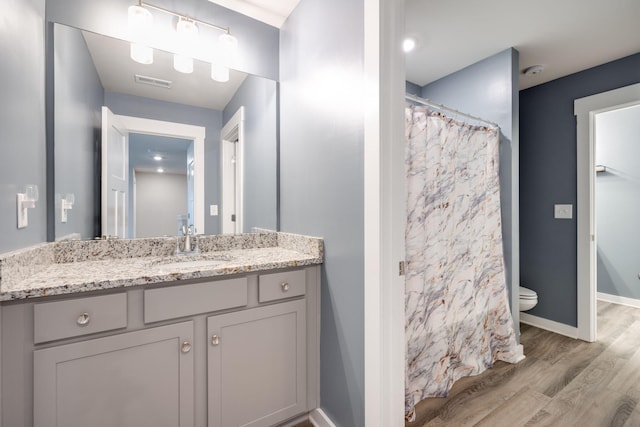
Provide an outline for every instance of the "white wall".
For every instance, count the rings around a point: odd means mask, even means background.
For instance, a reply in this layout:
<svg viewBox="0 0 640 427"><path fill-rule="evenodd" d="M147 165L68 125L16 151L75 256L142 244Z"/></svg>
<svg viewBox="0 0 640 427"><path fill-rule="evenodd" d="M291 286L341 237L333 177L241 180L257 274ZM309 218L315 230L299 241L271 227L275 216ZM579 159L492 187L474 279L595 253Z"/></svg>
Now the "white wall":
<svg viewBox="0 0 640 427"><path fill-rule="evenodd" d="M136 237L154 237L166 235L173 236L178 235L177 224L177 215L186 214L187 210L187 175L136 172Z"/></svg>

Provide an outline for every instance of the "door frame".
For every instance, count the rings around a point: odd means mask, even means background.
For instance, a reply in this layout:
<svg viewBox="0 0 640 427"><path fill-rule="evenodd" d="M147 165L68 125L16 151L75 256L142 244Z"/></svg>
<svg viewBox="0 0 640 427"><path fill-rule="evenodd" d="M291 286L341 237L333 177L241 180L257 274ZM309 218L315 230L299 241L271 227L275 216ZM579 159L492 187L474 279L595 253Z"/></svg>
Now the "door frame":
<svg viewBox="0 0 640 427"><path fill-rule="evenodd" d="M577 205L576 211L577 221L577 320L578 338L592 343L597 339L596 272L595 197L595 115L604 112L640 103L640 83L581 98L574 100L574 113L576 117L577 137Z"/></svg>
<svg viewBox="0 0 640 427"><path fill-rule="evenodd" d="M221 212L221 233L225 234L232 233L236 234L243 232L243 211L244 189L244 129L245 111L244 106L241 106L228 121L223 127L220 134L221 172L221 199L222 203ZM230 215L235 213L236 216L233 224L225 218L230 218ZM235 168L231 167L234 151L235 153ZM233 178L235 178L235 185L229 185L229 183L234 182ZM235 195L235 203L230 202L234 199Z"/></svg>
<svg viewBox="0 0 640 427"><path fill-rule="evenodd" d="M198 233L205 234L205 191L204 193L205 171L204 147L205 141L206 131L205 127L172 122L155 120L129 116L117 115L129 132L151 135L157 135L185 139L194 140L194 213L193 224Z"/></svg>

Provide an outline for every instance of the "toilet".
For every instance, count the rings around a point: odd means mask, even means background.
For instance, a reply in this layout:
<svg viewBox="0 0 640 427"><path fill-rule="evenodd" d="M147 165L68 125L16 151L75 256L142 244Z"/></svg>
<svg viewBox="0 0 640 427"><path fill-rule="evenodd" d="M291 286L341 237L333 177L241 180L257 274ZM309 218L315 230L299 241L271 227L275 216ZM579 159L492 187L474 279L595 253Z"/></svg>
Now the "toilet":
<svg viewBox="0 0 640 427"><path fill-rule="evenodd" d="M531 309L537 305L538 299L537 293L534 291L525 287L519 286L519 311L526 311Z"/></svg>

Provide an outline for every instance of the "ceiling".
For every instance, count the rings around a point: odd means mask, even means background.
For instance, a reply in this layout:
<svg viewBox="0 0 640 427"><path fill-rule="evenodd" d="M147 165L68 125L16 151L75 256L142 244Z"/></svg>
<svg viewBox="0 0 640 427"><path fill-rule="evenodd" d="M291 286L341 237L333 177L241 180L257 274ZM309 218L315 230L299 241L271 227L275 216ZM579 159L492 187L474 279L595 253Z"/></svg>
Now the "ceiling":
<svg viewBox="0 0 640 427"><path fill-rule="evenodd" d="M103 86L106 91L122 93L164 101L212 109L222 111L245 79L247 74L230 69L230 80L224 84L210 79L210 64L194 59L194 71L190 74L184 74L173 70L173 55L157 49L154 50L154 63L148 65L140 64L130 59L128 42L89 32L83 30L82 33ZM170 82L170 88L160 87L136 82L136 75L162 80Z"/></svg>
<svg viewBox="0 0 640 427"><path fill-rule="evenodd" d="M514 47L520 52L520 90L636 53L640 51L640 0L541 0L534 1L510 0L405 0L405 35L416 38L417 48L406 56L406 70L407 80L422 86L445 76L510 47ZM277 27L281 25L300 0L209 0ZM543 65L546 69L541 73L530 77L522 74L522 70L534 65Z"/></svg>

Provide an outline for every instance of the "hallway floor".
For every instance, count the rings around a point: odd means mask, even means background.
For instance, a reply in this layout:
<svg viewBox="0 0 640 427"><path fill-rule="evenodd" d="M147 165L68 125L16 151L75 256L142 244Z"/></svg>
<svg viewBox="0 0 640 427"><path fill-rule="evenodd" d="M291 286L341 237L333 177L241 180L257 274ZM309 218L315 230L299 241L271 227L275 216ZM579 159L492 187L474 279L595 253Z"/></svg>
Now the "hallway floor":
<svg viewBox="0 0 640 427"><path fill-rule="evenodd" d="M491 369L475 377L463 378L454 385L449 397L425 399L416 406L416 422L406 423L405 427L448 426L478 426L497 427L536 426L586 427L613 426L640 426L640 325L640 309L598 301L598 342L587 343L521 324L521 342L524 346L526 359L516 365L499 362Z"/></svg>

